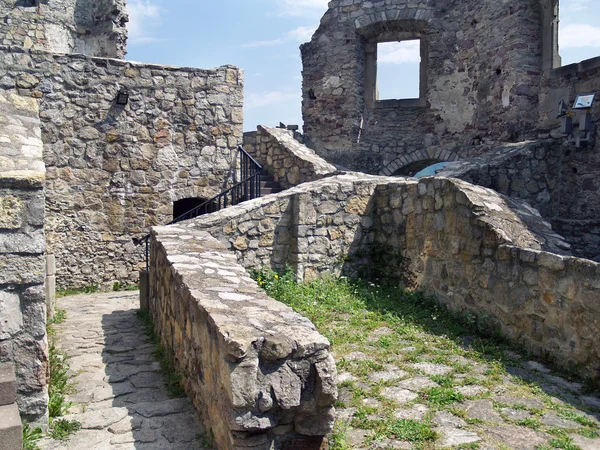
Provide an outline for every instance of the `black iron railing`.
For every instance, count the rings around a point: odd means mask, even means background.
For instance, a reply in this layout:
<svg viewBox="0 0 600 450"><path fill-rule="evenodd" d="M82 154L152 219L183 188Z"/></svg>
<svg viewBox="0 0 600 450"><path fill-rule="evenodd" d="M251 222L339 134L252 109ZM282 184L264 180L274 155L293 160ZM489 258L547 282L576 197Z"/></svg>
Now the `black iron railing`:
<svg viewBox="0 0 600 450"><path fill-rule="evenodd" d="M206 214L216 212L229 206L237 205L242 202L261 197L261 174L262 166L249 154L239 145L238 152L240 160L240 182L236 184L212 198L174 219L166 225L170 225L194 218ZM147 272L149 269L149 242L150 234L148 234L140 239L134 238L134 243L137 245L145 244L146 268Z"/></svg>

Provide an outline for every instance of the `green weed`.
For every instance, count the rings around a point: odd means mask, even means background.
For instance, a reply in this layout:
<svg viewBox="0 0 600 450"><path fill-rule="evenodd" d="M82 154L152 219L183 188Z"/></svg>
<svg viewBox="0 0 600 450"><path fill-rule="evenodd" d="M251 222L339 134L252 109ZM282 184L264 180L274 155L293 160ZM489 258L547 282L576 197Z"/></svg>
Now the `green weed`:
<svg viewBox="0 0 600 450"><path fill-rule="evenodd" d="M25 422L23 425L23 450L39 450L37 443L43 436L42 428L38 427L33 428L29 423Z"/></svg>
<svg viewBox="0 0 600 450"><path fill-rule="evenodd" d="M51 428L50 433L51 437L56 440L66 440L74 433L81 429L81 424L76 421L71 421L64 419L55 419L51 424Z"/></svg>

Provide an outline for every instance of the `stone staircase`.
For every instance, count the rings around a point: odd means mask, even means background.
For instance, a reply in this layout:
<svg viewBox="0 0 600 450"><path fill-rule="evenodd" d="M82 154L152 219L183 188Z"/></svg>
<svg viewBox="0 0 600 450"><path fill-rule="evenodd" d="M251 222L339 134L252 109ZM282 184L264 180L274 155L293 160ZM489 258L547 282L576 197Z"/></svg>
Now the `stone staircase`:
<svg viewBox="0 0 600 450"><path fill-rule="evenodd" d="M22 425L18 407L16 402L17 390L17 385L14 368L13 364L0 364L0 450L15 450L22 449Z"/></svg>
<svg viewBox="0 0 600 450"><path fill-rule="evenodd" d="M269 174L269 173L264 167L261 171L261 196L265 196L273 193L277 193L282 191L283 189L278 182L276 182L273 176Z"/></svg>

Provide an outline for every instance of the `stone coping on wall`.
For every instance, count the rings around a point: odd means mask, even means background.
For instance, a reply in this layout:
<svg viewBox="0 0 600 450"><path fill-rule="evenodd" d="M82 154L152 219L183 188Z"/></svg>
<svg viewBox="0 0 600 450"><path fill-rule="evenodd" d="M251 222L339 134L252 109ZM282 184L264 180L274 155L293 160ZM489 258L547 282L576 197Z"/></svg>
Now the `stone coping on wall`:
<svg viewBox="0 0 600 450"><path fill-rule="evenodd" d="M171 71L184 72L201 72L210 73L223 68L231 68L236 70L240 70L237 66L231 65L224 65L209 69L184 66L165 65L152 63L148 63L114 58L100 57L94 57L79 53L54 53L41 50L37 50L25 49L20 47L0 45L0 53L17 53L45 55L56 59L65 58L76 60L78 59L85 60L89 60L101 65L108 63L114 66L134 66L138 68L142 68Z"/></svg>
<svg viewBox="0 0 600 450"><path fill-rule="evenodd" d="M297 141L293 136L293 132L287 130L262 126L258 126L257 132L245 133L244 138L244 148L263 165L281 186L287 188L303 183L317 180L338 172L336 168L318 155L311 149Z"/></svg>
<svg viewBox="0 0 600 450"><path fill-rule="evenodd" d="M549 72L549 76L553 77L576 76L586 71L600 68L600 56L592 58L553 69Z"/></svg>
<svg viewBox="0 0 600 450"><path fill-rule="evenodd" d="M332 430L334 415L333 404L337 398L336 371L328 340L317 332L313 324L287 306L270 298L237 262L234 254L206 232L178 226L153 227L151 243L150 308L158 335L178 369L185 377L185 389L215 437L215 443L220 449L255 448L305 448L318 449L324 436Z"/></svg>

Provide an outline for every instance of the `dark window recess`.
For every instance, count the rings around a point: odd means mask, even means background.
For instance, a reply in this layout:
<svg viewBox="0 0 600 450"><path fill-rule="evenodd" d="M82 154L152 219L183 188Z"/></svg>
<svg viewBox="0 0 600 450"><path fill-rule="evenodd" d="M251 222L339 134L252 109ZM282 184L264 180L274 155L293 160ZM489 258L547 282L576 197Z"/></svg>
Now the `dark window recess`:
<svg viewBox="0 0 600 450"><path fill-rule="evenodd" d="M206 202L209 199L197 198L186 198L173 202L173 219L175 219ZM211 211L200 211L200 215L205 214Z"/></svg>
<svg viewBox="0 0 600 450"><path fill-rule="evenodd" d="M40 4L40 0L18 0L15 5L15 6L20 7L38 7Z"/></svg>

